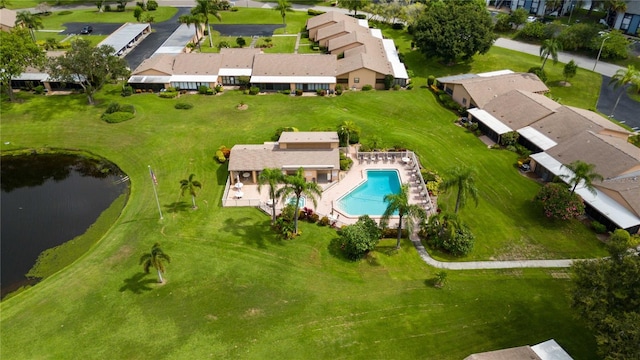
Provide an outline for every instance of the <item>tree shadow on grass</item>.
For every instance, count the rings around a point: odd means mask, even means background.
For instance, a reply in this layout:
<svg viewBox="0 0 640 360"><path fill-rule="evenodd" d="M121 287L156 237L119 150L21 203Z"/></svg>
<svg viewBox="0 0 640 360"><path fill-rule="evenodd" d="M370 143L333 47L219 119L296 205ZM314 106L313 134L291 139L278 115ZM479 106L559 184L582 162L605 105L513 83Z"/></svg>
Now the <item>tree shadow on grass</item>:
<svg viewBox="0 0 640 360"><path fill-rule="evenodd" d="M396 248L395 243L395 239L393 245L382 245L378 244L376 247L376 251L381 254L383 254L387 256L394 256L398 254L400 249Z"/></svg>
<svg viewBox="0 0 640 360"><path fill-rule="evenodd" d="M259 248L266 248L266 242L276 245L281 245L282 244L281 240L275 232L271 230L270 223L270 218L260 222L256 222L255 219L247 217L240 218L227 218L224 222L223 231L230 233L244 240L245 244L250 245L255 245Z"/></svg>
<svg viewBox="0 0 640 360"><path fill-rule="evenodd" d="M164 205L164 207L168 213L174 213L183 212L191 209L192 207L191 205L184 201L180 201L176 202L172 202L174 203Z"/></svg>
<svg viewBox="0 0 640 360"><path fill-rule="evenodd" d="M124 284L119 290L120 292L124 292L128 290L135 294L140 294L145 291L149 291L153 289L150 285L158 282L154 279L144 279L146 274L142 272L138 272L130 278L124 280Z"/></svg>
<svg viewBox="0 0 640 360"><path fill-rule="evenodd" d="M336 237L331 240L328 246L329 253L336 258L345 262L353 262L352 260L348 258L343 250L342 246L342 242L341 242L339 237Z"/></svg>

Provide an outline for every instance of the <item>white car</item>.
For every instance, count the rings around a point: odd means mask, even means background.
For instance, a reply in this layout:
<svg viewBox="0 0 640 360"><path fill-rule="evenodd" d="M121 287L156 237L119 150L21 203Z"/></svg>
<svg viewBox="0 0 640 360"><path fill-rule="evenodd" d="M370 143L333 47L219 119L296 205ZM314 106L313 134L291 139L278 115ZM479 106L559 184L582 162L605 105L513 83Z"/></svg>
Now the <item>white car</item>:
<svg viewBox="0 0 640 360"><path fill-rule="evenodd" d="M534 22L538 19L534 16L528 16L526 21L529 23Z"/></svg>

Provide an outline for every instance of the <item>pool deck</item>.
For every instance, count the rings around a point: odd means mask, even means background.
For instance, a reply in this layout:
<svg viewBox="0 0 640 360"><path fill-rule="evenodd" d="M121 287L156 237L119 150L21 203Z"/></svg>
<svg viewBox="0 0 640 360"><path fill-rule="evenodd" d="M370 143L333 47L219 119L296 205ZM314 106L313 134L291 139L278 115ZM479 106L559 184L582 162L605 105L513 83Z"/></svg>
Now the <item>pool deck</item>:
<svg viewBox="0 0 640 360"><path fill-rule="evenodd" d="M351 148L350 156L354 162L350 170L345 172L340 172L339 180L329 184L319 184L323 189L322 197L317 200L317 207L307 198L306 207L312 209L321 216L327 216L331 219L337 218L336 226L347 225L355 223L359 217L347 214L337 207L337 200L345 194L365 181L366 170L397 170L402 184L410 183L410 203L422 205L430 216L435 209L433 205L436 201L420 193L426 192L425 186L418 175L412 171L417 168L413 161L406 163L398 156L392 161L383 156L383 160L358 160L355 152ZM223 202L225 206L253 206L258 207L268 213L272 212L268 202L268 186L262 186L262 193L258 192L257 185L249 185L242 186L243 197L238 199L235 195L237 190L229 187ZM389 227L397 227L397 217L390 217ZM275 205L278 214L282 208L282 200ZM379 221L381 216L370 216L374 220Z"/></svg>

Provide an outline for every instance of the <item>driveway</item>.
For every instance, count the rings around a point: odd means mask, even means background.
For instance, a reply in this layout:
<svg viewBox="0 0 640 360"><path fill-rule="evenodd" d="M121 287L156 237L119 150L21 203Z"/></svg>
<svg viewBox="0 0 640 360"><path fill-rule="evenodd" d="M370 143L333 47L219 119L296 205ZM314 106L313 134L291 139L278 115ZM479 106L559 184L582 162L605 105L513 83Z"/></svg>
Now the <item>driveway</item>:
<svg viewBox="0 0 640 360"><path fill-rule="evenodd" d="M613 118L631 127L635 131L640 131L640 117L637 112L640 112L640 104L634 100L630 98L625 90L624 92L622 88L614 89L613 85L609 85L611 78L603 75L603 81L601 86L600 95L597 104L597 110L607 115L612 115ZM615 113L611 114L617 98L621 91L623 92L618 105L615 110Z"/></svg>
<svg viewBox="0 0 640 360"><path fill-rule="evenodd" d="M279 28L282 28L286 25L282 24L264 24L260 25L248 24L238 24L234 25L222 24L214 24L210 23L215 31L219 31L222 36L260 36L267 37L272 36L274 31Z"/></svg>
<svg viewBox="0 0 640 360"><path fill-rule="evenodd" d="M67 29L59 34L70 35L80 34L81 29L86 26L90 24L93 28L91 35L109 35L123 25L122 23L96 23L88 22L78 23L75 22L71 23L64 23L63 26Z"/></svg>
<svg viewBox="0 0 640 360"><path fill-rule="evenodd" d="M166 21L151 24L152 32L131 51L124 57L132 71L133 70L138 67L145 59L150 58L153 54L168 38L180 25L178 21L179 16L187 14L190 12L190 8L181 7L176 14L170 19Z"/></svg>

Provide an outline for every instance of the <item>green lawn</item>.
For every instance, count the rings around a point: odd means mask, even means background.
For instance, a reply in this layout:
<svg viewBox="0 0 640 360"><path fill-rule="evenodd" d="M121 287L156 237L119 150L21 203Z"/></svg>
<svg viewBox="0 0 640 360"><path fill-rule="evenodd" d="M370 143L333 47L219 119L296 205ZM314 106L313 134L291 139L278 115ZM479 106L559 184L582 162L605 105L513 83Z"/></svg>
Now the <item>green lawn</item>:
<svg viewBox="0 0 640 360"><path fill-rule="evenodd" d="M133 13L134 6L130 3L124 12L117 12L115 11L99 13L97 8L80 10L74 10L67 14L60 12L55 12L47 16L42 16L43 24L43 29L50 30L60 30L64 29L63 23L74 22L79 22L83 23L88 22L88 18L93 23L117 23L136 22ZM160 7L155 11L148 13L154 16L155 22L160 22L168 20L177 13L177 8L173 7Z"/></svg>
<svg viewBox="0 0 640 360"><path fill-rule="evenodd" d="M465 260L480 259L594 257L606 254L593 233L579 223L549 222L530 200L540 186L515 170L516 154L487 148L475 136L452 124L456 116L440 107L424 87L427 74L444 75L453 69L441 70L400 42L408 64L418 76L414 90L347 93L339 97L248 96L232 90L215 97L188 95L177 100L161 99L153 93L122 98L118 86L109 86L96 96L99 106L89 107L84 96L41 96L19 93L20 103L2 103L1 152L20 149L63 148L88 150L114 161L131 179L131 197L112 228L101 226L84 236L100 240L76 262L37 285L0 303L0 354L16 359L51 358L304 358L399 358L460 359L472 353L556 339L576 359L595 359L595 340L569 309L567 270L449 271L448 286L438 291L429 282L437 271L423 263L407 240L400 251L391 251L396 240L385 240L368 259L357 263L346 261L329 245L336 235L334 230L304 223L301 237L285 242L270 233L268 216L253 208L221 208L221 198L228 171L211 159L219 145L266 142L280 126L297 126L301 131L335 126L345 119L361 126L363 143L377 135L386 146L398 145L415 150L424 166L443 172L453 165L470 165L478 169L479 205L470 204L459 214L476 235L476 248ZM157 241L171 257L165 286L155 285L153 275L143 275L137 260ZM185 199L179 198L179 181L193 172L204 185L198 196L199 210L172 210ZM111 100L136 105L135 119L119 124L104 123L99 117ZM166 218L159 220L146 165L152 165L159 182L158 193ZM467 71L497 70L486 57L479 57ZM513 53L491 50L495 61L508 62ZM173 109L177 101L192 103L194 108L187 111ZM454 200L442 195L439 205L450 209ZM577 102L583 91L578 81L572 94ZM250 106L246 111L235 110L240 101Z"/></svg>

